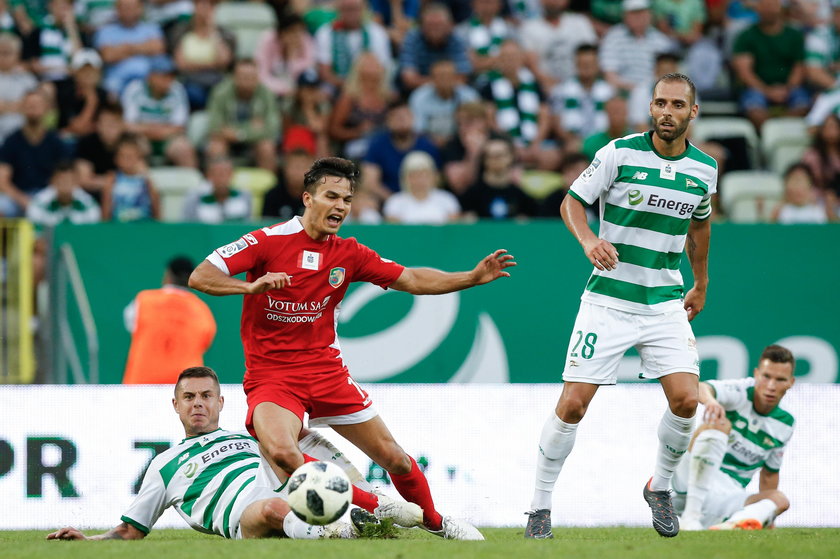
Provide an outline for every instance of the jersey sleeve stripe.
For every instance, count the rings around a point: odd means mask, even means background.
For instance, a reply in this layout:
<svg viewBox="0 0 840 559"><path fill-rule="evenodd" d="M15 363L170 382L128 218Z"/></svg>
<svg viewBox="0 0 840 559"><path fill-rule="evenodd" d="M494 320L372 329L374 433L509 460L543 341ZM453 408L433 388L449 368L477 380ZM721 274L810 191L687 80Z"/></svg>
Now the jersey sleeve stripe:
<svg viewBox="0 0 840 559"><path fill-rule="evenodd" d="M226 538L231 539L230 526L230 516L234 505L237 499L244 489L253 482L255 478L250 478L252 479L247 480L237 492L226 509L223 516L223 532Z"/></svg>
<svg viewBox="0 0 840 559"><path fill-rule="evenodd" d="M151 530L145 526L134 520L126 516L122 516L121 521L134 527L142 532L147 535L149 534Z"/></svg>
<svg viewBox="0 0 840 559"><path fill-rule="evenodd" d="M214 251L205 259L208 261L224 273L229 276L231 275L228 267L226 263L222 257L218 253Z"/></svg>
<svg viewBox="0 0 840 559"><path fill-rule="evenodd" d="M569 190L568 193L571 196L575 199L582 203L585 207L587 207L591 206L591 204L583 199L581 196L572 190Z"/></svg>

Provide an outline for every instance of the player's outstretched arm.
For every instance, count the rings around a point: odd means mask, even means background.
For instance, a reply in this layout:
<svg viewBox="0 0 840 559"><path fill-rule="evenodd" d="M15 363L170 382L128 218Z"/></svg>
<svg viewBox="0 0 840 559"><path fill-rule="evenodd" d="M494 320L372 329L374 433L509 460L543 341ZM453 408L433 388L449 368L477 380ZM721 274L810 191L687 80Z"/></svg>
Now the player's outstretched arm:
<svg viewBox="0 0 840 559"><path fill-rule="evenodd" d="M274 289L281 289L291 284L292 276L282 272L277 273L271 272L264 275L253 282L244 281L227 275L209 261L205 260L195 268L189 279L189 286L194 289L212 295L218 296L240 294L258 294Z"/></svg>
<svg viewBox="0 0 840 559"><path fill-rule="evenodd" d="M689 226L686 241L686 250L691 266L694 279L694 285L686 294L684 301L684 307L688 314L688 321L692 320L704 309L708 284L708 258L710 243L711 223L710 219L700 221L692 219Z"/></svg>
<svg viewBox="0 0 840 559"><path fill-rule="evenodd" d="M85 536L82 532L75 528L71 527L62 528L46 536L46 540L107 540L111 539L128 540L136 540L143 539L146 535L144 532L125 522L124 522L105 533L92 536Z"/></svg>
<svg viewBox="0 0 840 559"><path fill-rule="evenodd" d="M780 477L779 472L775 472L762 467L759 474L759 492L778 490Z"/></svg>
<svg viewBox="0 0 840 559"><path fill-rule="evenodd" d="M699 386L699 402L705 407L704 416L704 422L714 424L726 417L725 410L721 404L716 400L714 388L709 384L705 382L701 382Z"/></svg>
<svg viewBox="0 0 840 559"><path fill-rule="evenodd" d="M581 245L586 256L595 267L603 272L615 269L619 261L619 255L617 249L609 242L596 236L589 226L584 206L580 201L571 196L566 196L561 205L561 216L567 227Z"/></svg>
<svg viewBox="0 0 840 559"><path fill-rule="evenodd" d="M509 277L510 273L506 269L517 265L512 255L508 254L505 249L499 249L482 259L472 271L451 273L429 268L406 268L397 280L388 287L396 290L411 293L416 295L441 294L457 291L488 283L502 277Z"/></svg>

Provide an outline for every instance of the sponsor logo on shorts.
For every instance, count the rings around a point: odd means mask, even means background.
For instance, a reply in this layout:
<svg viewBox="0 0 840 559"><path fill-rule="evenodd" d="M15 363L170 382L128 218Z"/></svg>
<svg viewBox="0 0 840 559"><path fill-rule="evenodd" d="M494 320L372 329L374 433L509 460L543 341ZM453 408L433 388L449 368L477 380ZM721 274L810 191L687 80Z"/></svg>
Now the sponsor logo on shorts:
<svg viewBox="0 0 840 559"><path fill-rule="evenodd" d="M218 249L217 252L224 258L229 258L244 249L247 248L248 244L244 239L239 239L235 241Z"/></svg>
<svg viewBox="0 0 840 559"><path fill-rule="evenodd" d="M569 363L569 367L578 367L579 365L576 361L572 360L570 360Z"/></svg>
<svg viewBox="0 0 840 559"><path fill-rule="evenodd" d="M638 205L644 201L644 197L639 190L634 190L628 191L628 203L633 206Z"/></svg>
<svg viewBox="0 0 840 559"><path fill-rule="evenodd" d="M329 284L334 288L338 288L343 284L345 277L345 268L341 267L335 267L330 270L329 277Z"/></svg>
<svg viewBox="0 0 840 559"><path fill-rule="evenodd" d="M690 349L692 349L696 350L697 348L697 343L695 338L690 338L687 340L687 344Z"/></svg>

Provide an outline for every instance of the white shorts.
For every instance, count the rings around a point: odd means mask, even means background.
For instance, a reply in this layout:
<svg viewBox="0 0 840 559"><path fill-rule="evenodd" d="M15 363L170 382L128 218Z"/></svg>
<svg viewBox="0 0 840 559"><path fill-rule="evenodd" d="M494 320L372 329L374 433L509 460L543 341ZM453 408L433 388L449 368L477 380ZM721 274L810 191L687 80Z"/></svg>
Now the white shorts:
<svg viewBox="0 0 840 559"><path fill-rule="evenodd" d="M567 382L579 382L601 385L615 384L620 360L631 347L635 347L641 358L642 365L641 378L656 379L673 373L684 372L699 375L699 358L693 333L684 310L654 315L637 314L582 302L575 323L566 358L563 380Z"/></svg>
<svg viewBox="0 0 840 559"><path fill-rule="evenodd" d="M231 526L231 539L243 539L240 520L245 509L250 505L261 500L276 498L288 499L287 483L281 482L269 464L266 458L262 455L259 468L257 470L255 479L248 489L244 490L238 497L232 509L230 518Z"/></svg>
<svg viewBox="0 0 840 559"><path fill-rule="evenodd" d="M734 479L719 469L712 477L707 495L702 508L701 522L704 528L723 522L733 514L744 507L745 502L749 495L744 487ZM685 503L688 481L688 473L691 456L688 452L683 458L672 479L672 488L674 492L672 499L673 506L677 514L682 514L685 508Z"/></svg>

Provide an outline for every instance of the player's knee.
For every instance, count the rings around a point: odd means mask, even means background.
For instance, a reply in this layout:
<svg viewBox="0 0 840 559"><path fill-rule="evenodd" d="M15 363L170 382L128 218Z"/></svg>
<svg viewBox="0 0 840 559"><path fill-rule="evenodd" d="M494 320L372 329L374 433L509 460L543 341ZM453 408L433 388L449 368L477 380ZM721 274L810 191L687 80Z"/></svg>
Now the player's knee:
<svg viewBox="0 0 840 559"><path fill-rule="evenodd" d="M687 392L672 397L669 403L671 412L680 417L692 417L695 413L699 402L697 394L693 392Z"/></svg>
<svg viewBox="0 0 840 559"><path fill-rule="evenodd" d="M290 474L303 463L303 457L299 450L295 447L276 446L268 449L268 456L274 463L285 471Z"/></svg>
<svg viewBox="0 0 840 559"><path fill-rule="evenodd" d="M786 495L780 491L777 490L772 493L770 497L777 506L777 513L780 514L786 511L790 508L790 502Z"/></svg>
<svg viewBox="0 0 840 559"><path fill-rule="evenodd" d="M588 405L583 399L572 396L570 397L562 398L556 409L557 416L563 421L567 423L577 423L581 421L586 412Z"/></svg>
<svg viewBox="0 0 840 559"><path fill-rule="evenodd" d="M388 448L383 450L378 458L377 462L380 466L391 474L402 475L410 473L412 466L410 457L397 445L395 444Z"/></svg>

